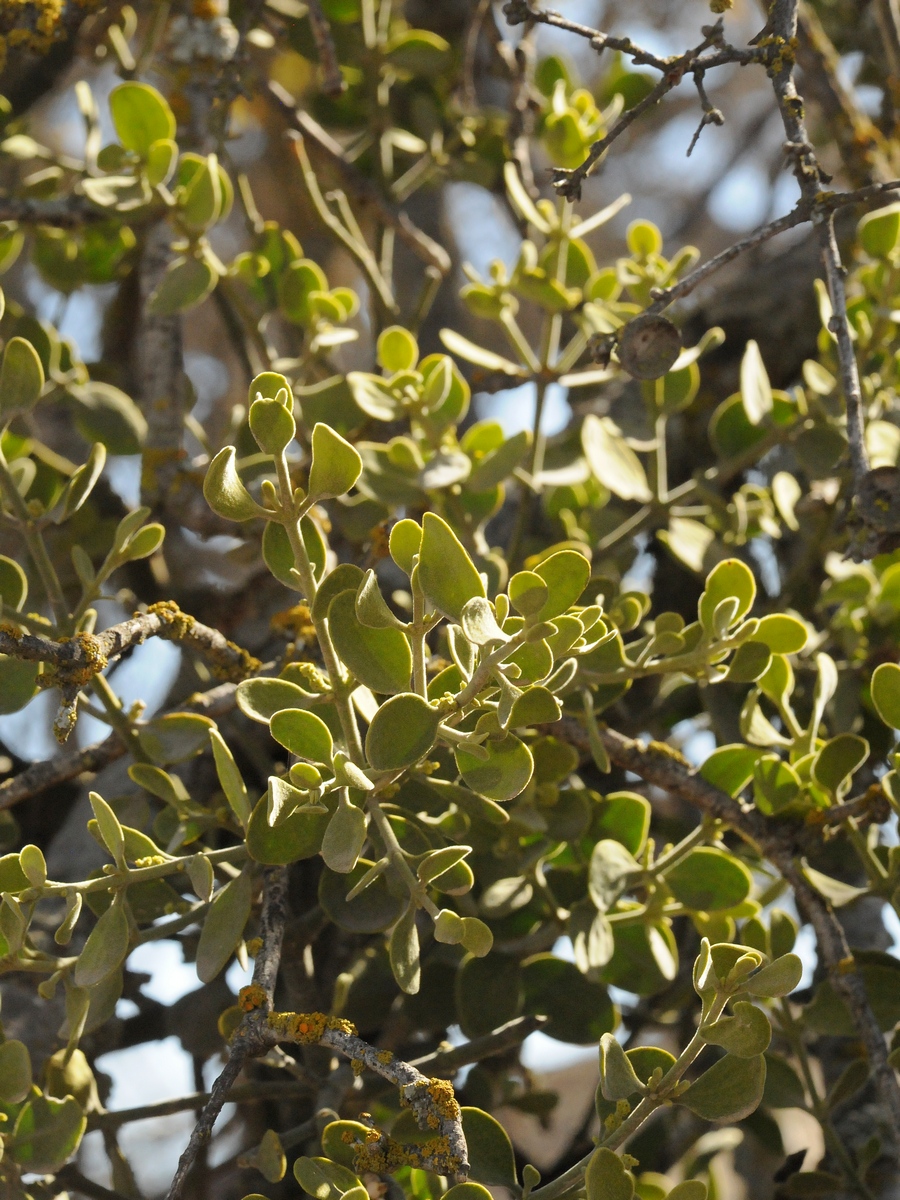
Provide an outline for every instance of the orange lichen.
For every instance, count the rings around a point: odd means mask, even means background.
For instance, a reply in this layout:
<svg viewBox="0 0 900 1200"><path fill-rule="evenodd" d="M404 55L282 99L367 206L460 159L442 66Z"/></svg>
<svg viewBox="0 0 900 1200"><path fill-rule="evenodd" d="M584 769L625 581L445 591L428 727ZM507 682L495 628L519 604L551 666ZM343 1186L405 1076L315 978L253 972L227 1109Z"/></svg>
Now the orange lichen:
<svg viewBox="0 0 900 1200"><path fill-rule="evenodd" d="M238 998L238 1005L245 1012L250 1012L264 1006L267 1001L266 991L260 986L255 984L251 984L241 988Z"/></svg>
<svg viewBox="0 0 900 1200"><path fill-rule="evenodd" d="M356 1035L357 1029L351 1022L319 1012L309 1013L300 1013L285 1012L268 1014L267 1024L275 1033L279 1040L303 1044L317 1044L327 1030L334 1030L350 1035Z"/></svg>

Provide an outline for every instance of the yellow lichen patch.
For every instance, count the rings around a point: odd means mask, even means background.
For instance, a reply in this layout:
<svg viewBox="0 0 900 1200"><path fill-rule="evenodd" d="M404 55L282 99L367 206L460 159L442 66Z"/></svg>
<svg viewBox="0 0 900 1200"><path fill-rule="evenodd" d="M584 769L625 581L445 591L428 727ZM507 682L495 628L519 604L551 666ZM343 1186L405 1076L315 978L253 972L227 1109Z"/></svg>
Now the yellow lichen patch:
<svg viewBox="0 0 900 1200"><path fill-rule="evenodd" d="M309 608L306 604L299 604L277 612L271 619L270 624L273 631L280 633L287 634L293 638L305 642L312 641L316 635Z"/></svg>
<svg viewBox="0 0 900 1200"><path fill-rule="evenodd" d="M279 1040L288 1041L300 1044L317 1044L327 1030L335 1030L351 1035L356 1035L356 1027L350 1022L320 1012L308 1013L269 1013L267 1020L268 1025L275 1033Z"/></svg>
<svg viewBox="0 0 900 1200"><path fill-rule="evenodd" d="M239 1007L245 1012L250 1012L265 1005L267 1000L266 991L260 986L253 983L242 988L239 993L238 1000Z"/></svg>
<svg viewBox="0 0 900 1200"><path fill-rule="evenodd" d="M188 636L196 623L193 617L183 612L176 602L170 600L155 603L149 606L147 610L148 615L155 615L169 627L171 637L178 639ZM134 616L141 616L137 612Z"/></svg>
<svg viewBox="0 0 900 1200"><path fill-rule="evenodd" d="M361 1075L365 1068L365 1063L359 1059L351 1059L350 1065L354 1075L357 1079Z"/></svg>
<svg viewBox="0 0 900 1200"><path fill-rule="evenodd" d="M393 1055L391 1051L384 1050L376 1053L376 1058L380 1064L381 1063L385 1065L390 1063L393 1059Z"/></svg>
<svg viewBox="0 0 900 1200"><path fill-rule="evenodd" d="M444 1136L430 1139L422 1145L411 1145L398 1142L386 1135L377 1136L378 1140L363 1146L358 1146L354 1155L354 1168L358 1175L370 1171L377 1174L392 1173L405 1166L432 1171L438 1174L448 1176L455 1174L461 1162L452 1152L449 1139Z"/></svg>
<svg viewBox="0 0 900 1200"><path fill-rule="evenodd" d="M459 1120L460 1112L452 1084L448 1080L436 1078L431 1079L404 1087L401 1099L404 1104L414 1107L424 1104L429 1108L429 1116L451 1120ZM433 1128L437 1127L429 1118L429 1125Z"/></svg>

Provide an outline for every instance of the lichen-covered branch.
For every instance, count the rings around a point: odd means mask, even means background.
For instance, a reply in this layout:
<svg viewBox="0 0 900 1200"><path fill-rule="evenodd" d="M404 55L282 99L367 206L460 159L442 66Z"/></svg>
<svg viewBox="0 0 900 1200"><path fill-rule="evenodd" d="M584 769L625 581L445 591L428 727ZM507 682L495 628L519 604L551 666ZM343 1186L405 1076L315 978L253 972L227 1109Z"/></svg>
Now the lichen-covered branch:
<svg viewBox="0 0 900 1200"><path fill-rule="evenodd" d="M51 668L43 674L43 687L59 686L65 695L73 696L95 675L105 669L109 662L153 636L181 643L201 654L211 663L214 673L224 680L238 681L260 670L261 663L218 631L182 612L174 602L161 602L98 634L81 633L68 640L55 641L39 635L22 632L8 621L0 624L0 653L25 660L43 662Z"/></svg>
<svg viewBox="0 0 900 1200"><path fill-rule="evenodd" d="M228 1058L201 1111L187 1146L181 1155L166 1200L178 1200L192 1167L204 1145L209 1141L216 1121L246 1060L260 1055L274 1043L266 1023L266 1015L271 1011L274 989L280 961L286 918L287 872L285 868L267 868L264 873L262 910L260 916L260 930L261 944L255 960L252 989L257 1005L250 1009L230 1042Z"/></svg>

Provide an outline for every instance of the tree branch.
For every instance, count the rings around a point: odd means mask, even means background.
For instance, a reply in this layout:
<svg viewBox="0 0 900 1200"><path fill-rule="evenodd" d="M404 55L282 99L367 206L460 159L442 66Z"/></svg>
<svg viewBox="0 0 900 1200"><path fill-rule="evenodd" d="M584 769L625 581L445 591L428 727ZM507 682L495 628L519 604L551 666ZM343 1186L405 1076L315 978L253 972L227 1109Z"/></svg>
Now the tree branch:
<svg viewBox="0 0 900 1200"><path fill-rule="evenodd" d="M211 662L215 673L225 680L238 681L259 671L261 663L218 631L201 623L181 611L174 602L161 602L98 634L81 633L67 641L55 641L36 634L23 633L8 621L0 624L0 653L20 659L50 664L54 670L46 677L66 694L74 695L96 674L105 669L109 662L154 636L181 643L200 653Z"/></svg>
<svg viewBox="0 0 900 1200"><path fill-rule="evenodd" d="M187 1146L180 1157L176 1172L167 1194L167 1200L176 1200L180 1196L189 1173L203 1146L209 1141L216 1121L237 1077L248 1058L260 1055L275 1042L265 1021L271 1011L274 989L280 961L286 916L287 870L282 867L265 868L263 875L263 900L260 921L260 934L262 942L254 963L253 982L250 986L258 1003L244 1018L230 1043L228 1058L202 1109Z"/></svg>
<svg viewBox="0 0 900 1200"><path fill-rule="evenodd" d="M13 777L0 783L0 812L53 788L76 779L85 774L95 774L111 763L125 755L127 747L117 733L112 733L103 741L78 751L69 751L52 759L34 763ZM171 710L200 712L212 717L223 715L233 709L236 684L228 681L204 693L197 693L184 703Z"/></svg>

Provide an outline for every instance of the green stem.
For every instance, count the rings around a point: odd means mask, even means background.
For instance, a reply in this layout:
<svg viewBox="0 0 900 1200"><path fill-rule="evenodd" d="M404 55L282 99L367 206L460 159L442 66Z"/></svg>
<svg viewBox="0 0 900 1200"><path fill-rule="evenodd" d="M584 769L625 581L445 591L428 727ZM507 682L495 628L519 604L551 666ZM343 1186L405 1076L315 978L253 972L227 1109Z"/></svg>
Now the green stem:
<svg viewBox="0 0 900 1200"><path fill-rule="evenodd" d="M425 623L425 607L424 594L414 581L412 586L413 604L413 614L412 627L410 631L413 662L413 681L415 693L427 699Z"/></svg>
<svg viewBox="0 0 900 1200"><path fill-rule="evenodd" d="M392 864L406 883L412 897L420 907L424 908L432 918L436 918L440 910L428 896L424 885L412 871L397 838L389 819L374 796L370 795L367 804L385 848L387 854Z"/></svg>
<svg viewBox="0 0 900 1200"><path fill-rule="evenodd" d="M95 674L90 681L91 689L100 700L106 713L109 723L119 735L136 762L148 763L151 761L141 745L137 731L124 710L121 701L111 687L107 679L101 674Z"/></svg>
<svg viewBox="0 0 900 1200"><path fill-rule="evenodd" d="M656 447L655 451L656 469L656 484L657 498L660 503L665 504L668 498L667 454L666 439L667 417L663 414L659 414L656 419L655 428L655 435Z"/></svg>
<svg viewBox="0 0 900 1200"><path fill-rule="evenodd" d="M663 1078L654 1094L645 1096L624 1121L598 1144L613 1150L623 1145L644 1123L655 1110L663 1104L689 1067L707 1045L698 1029L677 1060ZM593 1155L593 1150L553 1181L531 1193L532 1200L555 1200L583 1187L584 1172ZM725 1008L727 996L721 994L716 996L708 1010L704 1009L701 1018L701 1024L715 1021Z"/></svg>
<svg viewBox="0 0 900 1200"><path fill-rule="evenodd" d="M362 767L366 762L350 695L352 689L343 673L331 639L326 618L312 616L317 589L314 572L300 529L286 457L283 451L275 457L279 496L284 519L284 526L290 542L296 567L309 609L331 685L349 756L355 765Z"/></svg>
<svg viewBox="0 0 900 1200"><path fill-rule="evenodd" d="M23 498L19 493L4 456L0 450L0 489L4 493L20 524L20 531L40 577L52 608L60 632L67 632L69 625L69 616L67 604L56 572L49 558L41 534L34 529L31 514Z"/></svg>

